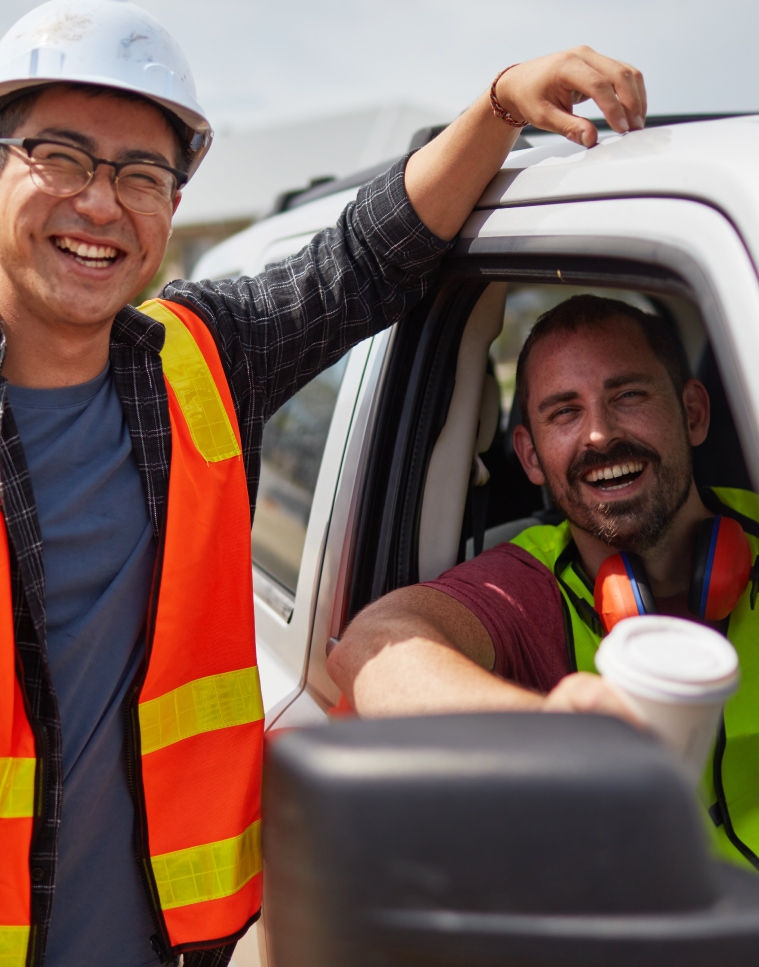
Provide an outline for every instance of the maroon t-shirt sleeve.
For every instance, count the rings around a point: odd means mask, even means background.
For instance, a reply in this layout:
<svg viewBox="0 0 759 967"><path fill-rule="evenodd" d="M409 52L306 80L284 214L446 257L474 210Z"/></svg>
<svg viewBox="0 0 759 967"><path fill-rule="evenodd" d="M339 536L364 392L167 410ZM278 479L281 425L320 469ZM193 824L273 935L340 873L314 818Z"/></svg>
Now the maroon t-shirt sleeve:
<svg viewBox="0 0 759 967"><path fill-rule="evenodd" d="M516 545L504 543L445 572L438 578L423 584L450 595L471 610L480 620L490 635L495 651L494 671L502 677L542 692L548 692L569 670L560 593L556 582L550 571L530 554Z"/></svg>

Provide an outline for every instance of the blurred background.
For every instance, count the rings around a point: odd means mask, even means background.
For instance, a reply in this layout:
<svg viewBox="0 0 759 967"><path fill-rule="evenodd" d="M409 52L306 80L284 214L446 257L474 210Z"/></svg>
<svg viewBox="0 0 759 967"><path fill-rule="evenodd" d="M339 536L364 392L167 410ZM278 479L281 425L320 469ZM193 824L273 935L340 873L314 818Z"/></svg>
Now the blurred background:
<svg viewBox="0 0 759 967"><path fill-rule="evenodd" d="M487 87L497 71L510 63L582 43L641 68L646 76L650 114L695 113L759 110L759 84L755 66L759 24L759 7L751 0L528 0L319 0L142 0L141 5L173 32L193 65L199 100L213 121L217 136L208 158L187 190L177 215L168 274L186 273L209 245L268 213L280 194L317 178L340 176L402 153L416 129L449 120ZM2 0L0 34L36 4L34 0ZM593 117L592 107L578 108Z"/></svg>

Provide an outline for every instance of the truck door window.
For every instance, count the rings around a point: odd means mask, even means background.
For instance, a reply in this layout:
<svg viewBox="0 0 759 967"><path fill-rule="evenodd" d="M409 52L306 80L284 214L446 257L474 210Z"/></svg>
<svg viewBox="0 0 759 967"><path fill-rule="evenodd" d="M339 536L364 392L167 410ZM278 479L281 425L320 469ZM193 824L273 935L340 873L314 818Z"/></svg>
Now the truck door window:
<svg viewBox="0 0 759 967"><path fill-rule="evenodd" d="M274 413L264 430L260 486L252 531L252 551L254 564L290 592L295 593L316 482L329 427L346 363L345 357L318 375Z"/></svg>

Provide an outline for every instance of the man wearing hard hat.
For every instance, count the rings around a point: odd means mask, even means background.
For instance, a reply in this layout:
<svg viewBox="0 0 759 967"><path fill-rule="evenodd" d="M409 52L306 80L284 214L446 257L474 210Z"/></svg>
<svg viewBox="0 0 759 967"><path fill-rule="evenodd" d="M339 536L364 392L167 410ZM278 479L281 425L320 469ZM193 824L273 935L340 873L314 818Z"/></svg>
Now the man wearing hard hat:
<svg viewBox="0 0 759 967"><path fill-rule="evenodd" d="M639 72L584 48L513 66L438 138L364 188L337 225L301 253L256 278L210 284L174 283L140 311L129 305L160 267L181 191L211 145L211 128L197 100L189 67L171 36L145 12L127 0L51 0L21 19L0 41L0 311L2 326L0 414L0 963L5 967L100 965L131 967L165 964L222 965L261 907L260 775L263 716L255 661L249 536L264 422L288 397L362 338L403 318L428 289L445 251L527 120L589 146L597 137L591 122L572 116L572 103L592 96L616 132L643 126L645 95Z"/></svg>

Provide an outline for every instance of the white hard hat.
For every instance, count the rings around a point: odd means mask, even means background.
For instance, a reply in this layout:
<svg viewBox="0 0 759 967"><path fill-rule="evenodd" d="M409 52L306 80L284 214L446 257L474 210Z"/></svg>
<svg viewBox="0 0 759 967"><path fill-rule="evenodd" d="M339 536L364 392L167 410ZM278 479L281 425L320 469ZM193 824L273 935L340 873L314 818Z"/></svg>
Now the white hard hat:
<svg viewBox="0 0 759 967"><path fill-rule="evenodd" d="M191 159L187 176L194 172L210 146L212 135L211 126L196 98L196 90L187 60L175 40L151 15L129 0L51 0L37 7L16 22L0 40L0 99L38 85L58 82L100 85L133 92L155 102L180 119L187 128L186 146Z"/></svg>

